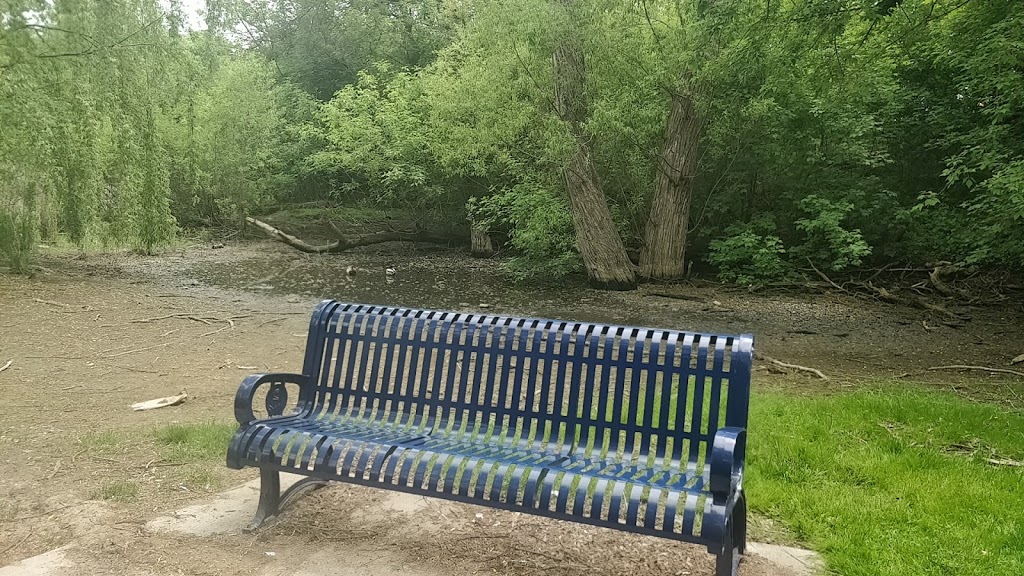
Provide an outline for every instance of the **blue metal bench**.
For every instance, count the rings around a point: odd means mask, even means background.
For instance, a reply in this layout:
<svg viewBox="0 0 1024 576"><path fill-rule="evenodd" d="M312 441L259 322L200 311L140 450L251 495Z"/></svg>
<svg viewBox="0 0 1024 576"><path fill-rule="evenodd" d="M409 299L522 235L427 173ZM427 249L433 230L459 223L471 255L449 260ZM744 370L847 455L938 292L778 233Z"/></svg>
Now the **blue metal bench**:
<svg viewBox="0 0 1024 576"><path fill-rule="evenodd" d="M718 557L717 576L736 575L745 544L746 512L742 486L753 336L709 335L668 330L324 302L312 314L302 374L257 374L244 379L233 405L240 427L229 445L228 467L256 466L261 470L261 495L253 529L275 515L294 493L328 481L347 482L547 516L575 522L703 544ZM306 478L281 495L279 471L303 474ZM260 389L264 387L267 418L257 419L253 410Z"/></svg>

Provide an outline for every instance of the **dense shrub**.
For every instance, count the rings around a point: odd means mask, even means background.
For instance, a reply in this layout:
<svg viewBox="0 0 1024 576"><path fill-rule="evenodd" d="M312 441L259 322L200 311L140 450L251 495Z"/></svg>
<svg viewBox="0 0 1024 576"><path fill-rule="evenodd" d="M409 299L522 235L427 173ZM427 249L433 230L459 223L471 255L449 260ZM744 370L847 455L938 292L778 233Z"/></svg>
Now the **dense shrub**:
<svg viewBox="0 0 1024 576"><path fill-rule="evenodd" d="M744 285L758 284L784 278L790 273L790 268L784 259L786 252L780 238L766 231L764 224L748 226L733 226L726 230L726 237L711 241L708 261L718 268L719 279Z"/></svg>

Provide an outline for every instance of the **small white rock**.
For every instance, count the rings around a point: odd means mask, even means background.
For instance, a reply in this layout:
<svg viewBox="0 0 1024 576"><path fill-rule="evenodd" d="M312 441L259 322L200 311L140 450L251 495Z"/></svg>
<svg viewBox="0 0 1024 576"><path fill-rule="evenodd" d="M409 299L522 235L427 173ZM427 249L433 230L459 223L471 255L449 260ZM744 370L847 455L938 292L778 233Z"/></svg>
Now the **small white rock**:
<svg viewBox="0 0 1024 576"><path fill-rule="evenodd" d="M276 556L276 552L271 551L267 551L266 553L265 551L265 555L269 557L274 557Z"/></svg>

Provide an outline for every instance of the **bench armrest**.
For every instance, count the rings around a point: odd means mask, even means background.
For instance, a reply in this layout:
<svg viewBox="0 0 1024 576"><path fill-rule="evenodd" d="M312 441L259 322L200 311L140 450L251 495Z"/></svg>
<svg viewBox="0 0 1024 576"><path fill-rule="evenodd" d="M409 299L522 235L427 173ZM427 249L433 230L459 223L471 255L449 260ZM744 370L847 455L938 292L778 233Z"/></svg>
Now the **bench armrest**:
<svg viewBox="0 0 1024 576"><path fill-rule="evenodd" d="M710 491L716 496L729 496L741 483L745 462L746 432L745 428L731 427L725 427L718 430L714 436L710 466Z"/></svg>
<svg viewBox="0 0 1024 576"><path fill-rule="evenodd" d="M280 373L252 374L244 379L236 393L234 404L235 419L242 425L246 425L257 419L253 411L252 406L256 390L264 384L279 384L292 383L297 384L303 389L308 386L309 379L305 376L300 374ZM280 398L268 399L268 412L272 416L280 415L280 411L284 408L288 395L284 391L284 396ZM278 414L274 414L272 403L280 406Z"/></svg>

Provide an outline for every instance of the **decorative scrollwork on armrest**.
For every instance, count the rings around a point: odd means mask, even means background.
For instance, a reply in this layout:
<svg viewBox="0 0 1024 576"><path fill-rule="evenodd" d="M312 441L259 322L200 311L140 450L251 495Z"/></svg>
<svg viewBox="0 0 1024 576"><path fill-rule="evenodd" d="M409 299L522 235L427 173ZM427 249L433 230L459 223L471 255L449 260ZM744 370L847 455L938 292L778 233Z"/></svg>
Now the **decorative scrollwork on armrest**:
<svg viewBox="0 0 1024 576"><path fill-rule="evenodd" d="M246 425L257 419L253 411L253 405L256 391L261 385L270 384L265 404L268 415L273 416L281 416L288 403L288 394L285 384L289 383L296 384L303 388L308 385L308 379L304 376L299 374L277 373L269 374L254 374L245 378L239 387L235 399L234 408L236 420L242 425Z"/></svg>
<svg viewBox="0 0 1024 576"><path fill-rule="evenodd" d="M282 415L288 401L288 391L283 383L273 383L270 388L266 397L265 404L268 415L273 416L277 416Z"/></svg>

